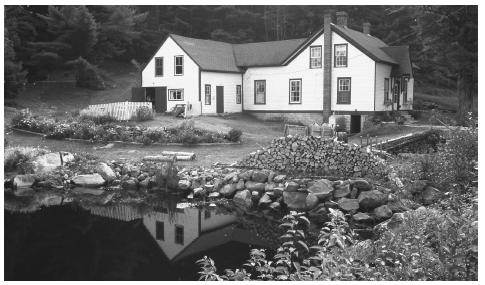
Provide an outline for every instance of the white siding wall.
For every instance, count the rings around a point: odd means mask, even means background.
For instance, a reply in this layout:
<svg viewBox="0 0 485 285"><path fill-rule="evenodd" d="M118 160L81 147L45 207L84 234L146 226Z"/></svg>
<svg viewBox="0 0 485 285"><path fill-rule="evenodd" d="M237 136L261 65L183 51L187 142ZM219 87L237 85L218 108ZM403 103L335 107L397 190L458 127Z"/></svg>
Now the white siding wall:
<svg viewBox="0 0 485 285"><path fill-rule="evenodd" d="M375 82L376 84L375 89L376 87L376 95L375 104L376 102L375 110L378 111L384 111L391 110L392 106L390 105L386 107L384 103L385 94L384 93L384 86L385 78L389 78L389 82L390 81L391 73L392 66L387 64L377 63L376 64L376 78ZM389 86L390 97L392 98L392 86Z"/></svg>
<svg viewBox="0 0 485 285"><path fill-rule="evenodd" d="M374 88L375 66L375 62L365 54L334 32L333 31L332 36L332 93L331 97L332 111L374 111ZM337 104L337 77L351 77L351 104ZM347 67L334 67L334 45L348 43L348 62Z"/></svg>
<svg viewBox="0 0 485 285"><path fill-rule="evenodd" d="M408 101L412 102L413 101L414 85L414 80L413 78L409 78L408 83L408 91L407 95ZM413 108L412 104L403 104L401 110L412 110ZM401 103L403 98L402 94L401 93Z"/></svg>
<svg viewBox="0 0 485 285"><path fill-rule="evenodd" d="M322 62L323 60L323 34L318 38L286 66L272 67L256 67L248 68L243 78L244 110L322 110L323 106L323 61L321 69L309 69L310 53L310 46L318 45L322 45ZM302 79L302 104L289 104L289 79ZM262 105L254 104L254 80L266 80L266 104Z"/></svg>
<svg viewBox="0 0 485 285"><path fill-rule="evenodd" d="M236 104L236 85L242 85L242 75L235 73L229 73L209 72L201 71L201 88L202 114L215 114L216 112L217 101L216 92L216 86L224 86L224 113L242 112L242 104ZM205 85L207 84L211 85L211 104L206 106L205 97Z"/></svg>
<svg viewBox="0 0 485 285"><path fill-rule="evenodd" d="M142 72L142 87L158 87L167 86L167 99L169 95L169 89L184 89L184 101L167 101L167 110L173 108L176 104L187 103L192 105L192 109L190 113L200 113L200 103L198 102L199 92L198 85L199 67L169 36L155 55L146 66ZM181 76L174 76L174 57L179 55L184 55L184 74ZM163 76L155 76L155 57L164 57L164 69Z"/></svg>

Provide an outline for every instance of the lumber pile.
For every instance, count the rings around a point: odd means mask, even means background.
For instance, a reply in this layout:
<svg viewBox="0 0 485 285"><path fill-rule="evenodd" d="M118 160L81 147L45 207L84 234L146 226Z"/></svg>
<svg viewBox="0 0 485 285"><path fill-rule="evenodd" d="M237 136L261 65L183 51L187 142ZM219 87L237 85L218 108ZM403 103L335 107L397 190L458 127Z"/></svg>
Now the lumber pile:
<svg viewBox="0 0 485 285"><path fill-rule="evenodd" d="M288 172L298 172L317 173L326 175L361 176L381 171L383 166L382 160L366 149L355 145L351 145L331 139L315 136L289 136L280 138L274 139L269 146L250 154L237 164L241 167L263 169L270 169Z"/></svg>
<svg viewBox="0 0 485 285"><path fill-rule="evenodd" d="M162 151L161 155L149 156L145 156L142 161L151 161L161 162L182 161L190 161L195 159L195 153L185 152Z"/></svg>

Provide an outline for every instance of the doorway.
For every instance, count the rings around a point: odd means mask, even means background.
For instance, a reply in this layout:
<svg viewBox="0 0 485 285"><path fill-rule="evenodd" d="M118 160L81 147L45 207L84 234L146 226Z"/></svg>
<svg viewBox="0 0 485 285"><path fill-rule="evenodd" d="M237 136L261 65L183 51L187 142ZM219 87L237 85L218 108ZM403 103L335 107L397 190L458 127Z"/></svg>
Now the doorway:
<svg viewBox="0 0 485 285"><path fill-rule="evenodd" d="M217 113L224 113L224 87L222 86L216 86L216 109Z"/></svg>
<svg viewBox="0 0 485 285"><path fill-rule="evenodd" d="M155 111L158 112L163 112L167 111L167 87L163 86L165 87L156 87L155 90Z"/></svg>
<svg viewBox="0 0 485 285"><path fill-rule="evenodd" d="M351 134L358 133L361 131L361 116L359 115L351 115L350 126L350 132Z"/></svg>

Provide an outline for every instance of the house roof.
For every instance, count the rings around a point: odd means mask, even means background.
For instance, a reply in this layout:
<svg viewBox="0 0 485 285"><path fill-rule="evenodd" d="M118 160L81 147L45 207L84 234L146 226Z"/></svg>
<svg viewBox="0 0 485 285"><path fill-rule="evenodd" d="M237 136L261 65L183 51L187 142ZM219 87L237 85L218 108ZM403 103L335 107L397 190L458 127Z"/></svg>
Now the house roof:
<svg viewBox="0 0 485 285"><path fill-rule="evenodd" d="M391 72L391 76L395 76L400 75L407 74L412 76L412 65L409 54L409 46L388 46L386 47L380 48L399 63L395 67L394 65Z"/></svg>
<svg viewBox="0 0 485 285"><path fill-rule="evenodd" d="M234 72L238 73L242 72L241 68L264 66L277 66L287 64L305 48L318 36L324 31L322 27L318 32L307 38L294 39L278 41L261 42L238 44L233 44L217 41L190 38L172 34L169 35L199 66L203 70L207 71L230 72ZM344 26L332 24L332 30L345 39L375 61L393 65L393 71L397 74L411 74L412 67L409 57L409 48L406 46L389 46L381 40L368 34L363 33Z"/></svg>

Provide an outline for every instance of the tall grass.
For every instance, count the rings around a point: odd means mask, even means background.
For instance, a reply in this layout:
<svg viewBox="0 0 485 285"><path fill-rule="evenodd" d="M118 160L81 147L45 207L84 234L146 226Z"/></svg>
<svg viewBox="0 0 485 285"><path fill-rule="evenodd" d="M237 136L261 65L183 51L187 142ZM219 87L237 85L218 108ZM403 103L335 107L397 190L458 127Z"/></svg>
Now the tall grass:
<svg viewBox="0 0 485 285"><path fill-rule="evenodd" d="M18 170L21 164L31 160L36 157L44 154L48 152L48 150L38 147L11 146L7 146L4 151L4 171L13 171Z"/></svg>

